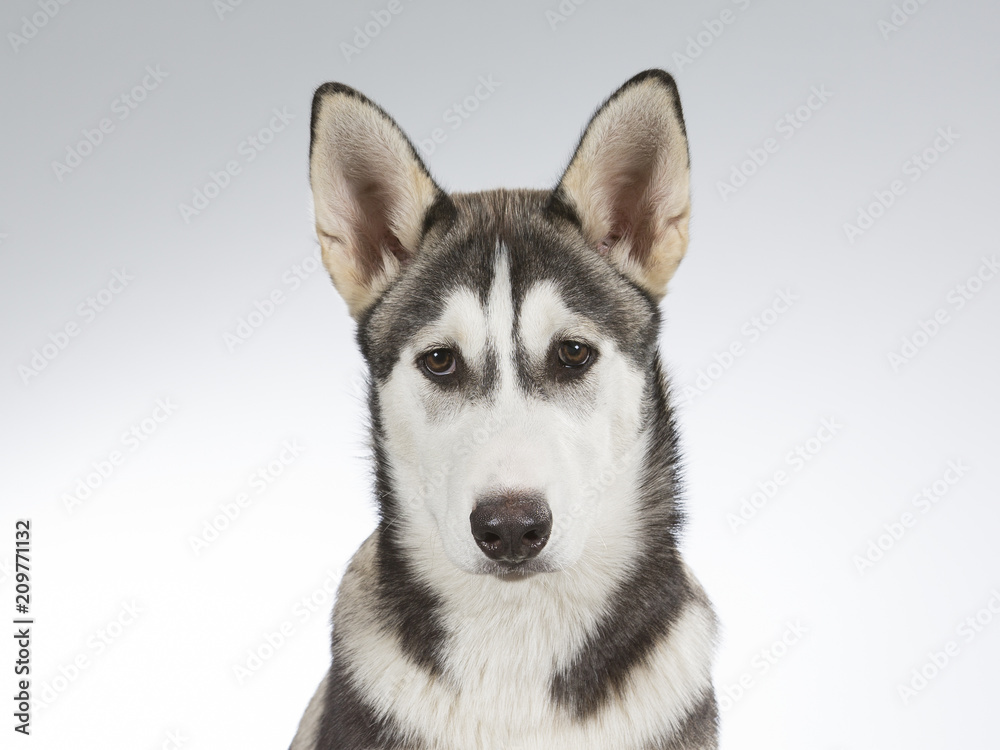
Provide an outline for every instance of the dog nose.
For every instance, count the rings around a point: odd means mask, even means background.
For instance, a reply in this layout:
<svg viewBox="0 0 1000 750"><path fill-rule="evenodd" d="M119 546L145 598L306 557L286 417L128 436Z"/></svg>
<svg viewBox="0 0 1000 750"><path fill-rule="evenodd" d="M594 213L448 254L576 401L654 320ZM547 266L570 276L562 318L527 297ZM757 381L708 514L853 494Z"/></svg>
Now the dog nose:
<svg viewBox="0 0 1000 750"><path fill-rule="evenodd" d="M472 533L477 544L486 556L494 560L509 562L521 562L537 555L546 544L551 533L552 523L551 511L543 499L533 495L512 493L481 500L470 515Z"/></svg>

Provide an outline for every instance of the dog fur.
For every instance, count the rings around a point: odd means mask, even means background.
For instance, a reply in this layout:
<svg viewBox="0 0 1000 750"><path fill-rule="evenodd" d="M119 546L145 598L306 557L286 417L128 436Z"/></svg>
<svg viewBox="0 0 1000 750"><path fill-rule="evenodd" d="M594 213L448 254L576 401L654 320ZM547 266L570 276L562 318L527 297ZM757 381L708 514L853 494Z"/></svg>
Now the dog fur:
<svg viewBox="0 0 1000 750"><path fill-rule="evenodd" d="M675 428L657 347L660 300L688 245L689 156L677 88L668 73L651 69L630 79L597 110L554 190L501 190L449 195L436 185L407 137L384 111L355 90L336 82L319 87L313 100L310 175L323 260L357 324L357 338L367 366L379 525L354 556L341 582L333 615L332 665L305 712L291 750L707 750L717 747L717 709L710 675L716 628L711 604L678 552L681 489ZM470 514L498 498L544 506L552 525L530 560L491 559L470 530Z"/></svg>

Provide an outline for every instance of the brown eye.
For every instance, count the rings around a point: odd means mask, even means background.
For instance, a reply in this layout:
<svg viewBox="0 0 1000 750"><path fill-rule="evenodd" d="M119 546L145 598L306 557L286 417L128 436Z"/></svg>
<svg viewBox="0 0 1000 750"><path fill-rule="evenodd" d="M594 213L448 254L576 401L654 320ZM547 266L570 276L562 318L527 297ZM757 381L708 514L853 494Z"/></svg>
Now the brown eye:
<svg viewBox="0 0 1000 750"><path fill-rule="evenodd" d="M585 366L591 361L592 355L592 351L590 347L580 342L574 341L563 341L558 348L558 356L560 361L565 367L574 368L579 368Z"/></svg>
<svg viewBox="0 0 1000 750"><path fill-rule="evenodd" d="M456 371L456 359L452 351L448 349L436 349L426 354L422 359L423 364L427 371L433 375L440 376L450 375Z"/></svg>

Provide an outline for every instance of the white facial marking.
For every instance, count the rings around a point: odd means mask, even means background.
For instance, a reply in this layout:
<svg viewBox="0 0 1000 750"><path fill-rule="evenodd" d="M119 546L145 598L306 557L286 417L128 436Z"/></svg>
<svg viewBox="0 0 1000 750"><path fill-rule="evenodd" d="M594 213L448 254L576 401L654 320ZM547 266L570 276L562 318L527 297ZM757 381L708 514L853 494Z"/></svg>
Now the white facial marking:
<svg viewBox="0 0 1000 750"><path fill-rule="evenodd" d="M555 282L542 280L528 289L518 311L513 300L508 252L498 247L493 280L485 305L471 289L457 288L444 299L441 315L413 338L380 391L387 450L401 510L398 522L420 542L413 553L432 576L448 563L467 573L480 573L491 566L471 534L470 515L480 499L513 491L543 497L554 519L550 538L534 562L548 570L566 570L581 562L616 555L610 547L626 544L636 529L636 499L643 432L644 377L595 322L567 307ZM418 357L435 347L454 347L468 371L463 384L446 387L419 370ZM582 341L597 353L593 365L578 378L554 381L550 359L554 347L564 340ZM538 387L525 389L517 373L518 360L526 360ZM487 394L470 384L491 382ZM519 358L517 333L523 348Z"/></svg>
<svg viewBox="0 0 1000 750"><path fill-rule="evenodd" d="M553 337L558 334L561 339L591 341L601 338L598 332L591 322L579 315L574 313L563 303L560 292L553 281L541 281L533 285L524 296L519 317L521 337L526 349L532 356L540 357L548 353Z"/></svg>
<svg viewBox="0 0 1000 750"><path fill-rule="evenodd" d="M514 303L511 283L508 253L502 247L498 247L493 282L489 295L486 314L489 339L497 355L502 386L512 386L515 378L514 359Z"/></svg>
<svg viewBox="0 0 1000 750"><path fill-rule="evenodd" d="M446 299L441 316L432 324L421 331L416 340L407 350L415 355L434 347L452 343L469 359L477 361L483 357L487 343L487 319L479 299L470 289L459 287Z"/></svg>

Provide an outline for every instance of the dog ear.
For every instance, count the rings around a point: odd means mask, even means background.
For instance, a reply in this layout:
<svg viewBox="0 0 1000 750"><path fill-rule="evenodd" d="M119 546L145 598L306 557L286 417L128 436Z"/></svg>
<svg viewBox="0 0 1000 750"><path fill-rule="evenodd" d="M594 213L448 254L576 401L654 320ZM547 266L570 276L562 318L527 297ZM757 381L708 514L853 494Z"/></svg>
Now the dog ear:
<svg viewBox="0 0 1000 750"><path fill-rule="evenodd" d="M436 185L412 145L391 117L362 94L342 84L328 82L315 91L312 106L310 157L310 181L314 199L316 226L325 264L336 287L347 303L352 316L358 318L392 281L418 250L430 212L451 204L446 194Z"/></svg>
<svg viewBox="0 0 1000 750"><path fill-rule="evenodd" d="M590 121L569 164L552 196L551 210L577 220L588 243L658 302L665 294L667 284L687 249L690 206L688 145L678 93L673 78L663 70L648 70L630 79L599 108Z"/></svg>

